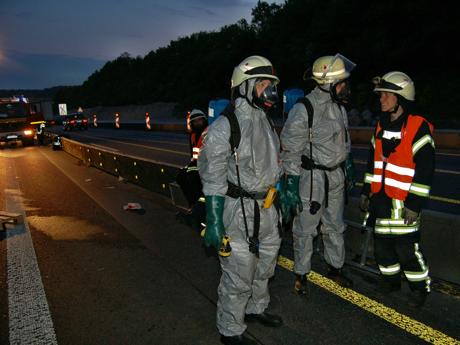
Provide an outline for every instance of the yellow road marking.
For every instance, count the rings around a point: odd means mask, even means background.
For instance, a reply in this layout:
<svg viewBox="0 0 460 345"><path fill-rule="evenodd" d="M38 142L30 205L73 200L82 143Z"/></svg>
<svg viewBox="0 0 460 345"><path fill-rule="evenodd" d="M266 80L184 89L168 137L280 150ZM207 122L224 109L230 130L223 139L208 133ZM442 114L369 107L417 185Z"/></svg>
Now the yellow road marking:
<svg viewBox="0 0 460 345"><path fill-rule="evenodd" d="M429 198L430 199L447 203L456 204L460 204L460 200L453 199L436 196L430 195ZM363 183L361 182L357 182L355 185L359 187L362 187L363 185Z"/></svg>
<svg viewBox="0 0 460 345"><path fill-rule="evenodd" d="M309 281L347 301L402 329L424 340L433 344L460 344L460 341L453 338L422 323L396 311L353 290L346 288L340 286L331 280L326 278L315 272L311 271L308 276ZM278 265L290 271L293 271L294 262L286 257L279 256L278 261Z"/></svg>

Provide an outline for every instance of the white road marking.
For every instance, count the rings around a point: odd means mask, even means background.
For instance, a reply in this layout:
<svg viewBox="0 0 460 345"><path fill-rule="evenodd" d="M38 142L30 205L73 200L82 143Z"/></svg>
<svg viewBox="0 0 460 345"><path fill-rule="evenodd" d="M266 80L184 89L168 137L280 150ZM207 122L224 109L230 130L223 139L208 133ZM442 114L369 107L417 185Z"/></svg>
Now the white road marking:
<svg viewBox="0 0 460 345"><path fill-rule="evenodd" d="M7 188L5 192L5 205L8 212L22 213L25 223L14 227L8 226L7 235L7 275L9 322L9 341L11 345L35 344L52 345L57 344L56 336L35 252L24 210L21 193L16 178L14 165L7 170Z"/></svg>
<svg viewBox="0 0 460 345"><path fill-rule="evenodd" d="M97 137L100 139L104 139L105 141L128 145L133 146L145 148L151 150L167 152L179 155L188 156L191 154L187 152L183 152L169 149L160 148L152 146L130 143L120 140L109 139L104 137ZM94 139L94 137L86 135L78 134L81 136Z"/></svg>

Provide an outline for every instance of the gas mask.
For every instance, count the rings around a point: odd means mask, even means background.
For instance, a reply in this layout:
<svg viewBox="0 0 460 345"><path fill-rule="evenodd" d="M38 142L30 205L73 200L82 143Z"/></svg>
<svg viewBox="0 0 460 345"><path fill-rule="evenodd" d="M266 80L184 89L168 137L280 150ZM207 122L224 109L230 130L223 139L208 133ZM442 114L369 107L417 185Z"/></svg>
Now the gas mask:
<svg viewBox="0 0 460 345"><path fill-rule="evenodd" d="M257 96L257 92L256 87L257 83L259 83L263 80L258 79L255 84L253 88L253 94L252 96L253 100L253 104L257 107L265 111L268 111L274 108L278 102L279 99L278 96L276 84L272 83L266 87L263 91L260 96Z"/></svg>
<svg viewBox="0 0 460 345"><path fill-rule="evenodd" d="M351 90L349 78L344 80L340 81L337 83L332 85L330 91L331 97L333 101L339 104L344 105L348 104L351 94ZM342 82L344 84L339 92L337 92L337 85L341 84Z"/></svg>

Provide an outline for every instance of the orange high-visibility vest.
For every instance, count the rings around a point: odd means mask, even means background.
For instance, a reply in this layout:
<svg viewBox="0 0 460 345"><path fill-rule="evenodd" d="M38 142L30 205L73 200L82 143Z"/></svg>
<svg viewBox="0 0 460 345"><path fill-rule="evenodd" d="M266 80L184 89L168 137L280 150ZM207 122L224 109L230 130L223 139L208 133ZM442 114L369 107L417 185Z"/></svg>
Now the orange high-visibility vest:
<svg viewBox="0 0 460 345"><path fill-rule="evenodd" d="M197 160L199 156L201 148L203 144L203 135L200 135L197 139L197 134L195 133L191 133L191 137L192 153L192 161Z"/></svg>
<svg viewBox="0 0 460 345"><path fill-rule="evenodd" d="M421 116L413 115L409 115L406 124L402 126L400 134L401 138L400 144L395 149L395 151L390 154L388 158L383 156L382 139L378 138L382 128L378 122L375 137L374 162L374 174L372 178L371 187L372 193L378 193L382 187L382 182L384 182L386 195L391 198L401 200L405 200L408 194L415 172L415 164L413 160L413 141L421 125L425 122L429 125L431 134L434 126Z"/></svg>

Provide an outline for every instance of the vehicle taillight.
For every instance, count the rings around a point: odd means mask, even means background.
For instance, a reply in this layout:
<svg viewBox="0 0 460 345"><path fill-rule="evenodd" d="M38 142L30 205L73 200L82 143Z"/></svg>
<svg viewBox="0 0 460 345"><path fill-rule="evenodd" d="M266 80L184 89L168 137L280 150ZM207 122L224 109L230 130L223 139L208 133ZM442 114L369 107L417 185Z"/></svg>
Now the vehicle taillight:
<svg viewBox="0 0 460 345"><path fill-rule="evenodd" d="M75 120L71 120L70 123L71 124L75 124Z"/></svg>
<svg viewBox="0 0 460 345"><path fill-rule="evenodd" d="M33 135L33 131L31 130L24 130L24 135L28 136Z"/></svg>
<svg viewBox="0 0 460 345"><path fill-rule="evenodd" d="M86 123L89 121L87 119L83 119L83 122Z"/></svg>

